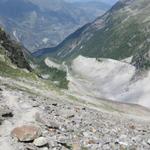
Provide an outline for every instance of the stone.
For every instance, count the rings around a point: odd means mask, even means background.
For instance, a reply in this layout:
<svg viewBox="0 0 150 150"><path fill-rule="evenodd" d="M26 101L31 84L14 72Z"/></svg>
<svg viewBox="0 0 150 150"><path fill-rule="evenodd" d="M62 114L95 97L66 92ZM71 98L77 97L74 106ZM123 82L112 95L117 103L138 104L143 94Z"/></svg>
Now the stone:
<svg viewBox="0 0 150 150"><path fill-rule="evenodd" d="M74 115L69 115L67 118L67 119L74 118L76 116Z"/></svg>
<svg viewBox="0 0 150 150"><path fill-rule="evenodd" d="M88 139L87 144L96 144L96 141L92 140L89 140Z"/></svg>
<svg viewBox="0 0 150 150"><path fill-rule="evenodd" d="M43 124L47 127L49 128L58 130L59 129L59 125L54 122L52 122L48 119L43 117L43 116L38 113L36 113L35 117L36 121L37 121Z"/></svg>
<svg viewBox="0 0 150 150"><path fill-rule="evenodd" d="M79 144L75 143L72 145L72 150L81 150L81 148Z"/></svg>
<svg viewBox="0 0 150 150"><path fill-rule="evenodd" d="M48 128L48 131L51 132L56 132L56 129L52 128Z"/></svg>
<svg viewBox="0 0 150 150"><path fill-rule="evenodd" d="M44 147L39 150L49 150L48 147Z"/></svg>
<svg viewBox="0 0 150 150"><path fill-rule="evenodd" d="M92 128L92 132L95 133L96 133L97 130L94 128Z"/></svg>
<svg viewBox="0 0 150 150"><path fill-rule="evenodd" d="M36 139L35 139L33 143L35 146L40 147L47 145L48 143L47 139L44 137L40 137Z"/></svg>
<svg viewBox="0 0 150 150"><path fill-rule="evenodd" d="M0 125L2 125L3 120L0 116Z"/></svg>
<svg viewBox="0 0 150 150"><path fill-rule="evenodd" d="M2 117L7 118L9 118L13 117L13 113L11 112L6 112L2 114Z"/></svg>
<svg viewBox="0 0 150 150"><path fill-rule="evenodd" d="M136 128L135 125L131 124L130 126L129 124L129 128L134 130Z"/></svg>
<svg viewBox="0 0 150 150"><path fill-rule="evenodd" d="M120 150L126 150L128 146L128 143L123 142L119 142L120 148Z"/></svg>
<svg viewBox="0 0 150 150"><path fill-rule="evenodd" d="M57 106L59 105L56 103L51 104L56 107Z"/></svg>
<svg viewBox="0 0 150 150"><path fill-rule="evenodd" d="M0 116L4 118L9 118L13 117L13 115L12 110L11 110L5 105L6 106L1 106L0 109Z"/></svg>
<svg viewBox="0 0 150 150"><path fill-rule="evenodd" d="M50 129L51 128L52 129L59 130L59 125L57 123L53 122L49 122L51 121L45 123L45 125Z"/></svg>
<svg viewBox="0 0 150 150"><path fill-rule="evenodd" d="M150 145L150 139L148 139L147 143Z"/></svg>
<svg viewBox="0 0 150 150"><path fill-rule="evenodd" d="M29 125L22 125L24 126L14 128L11 133L11 135L19 140L19 141L24 142L28 142L32 141L37 138L41 135L41 132L39 128L35 126Z"/></svg>

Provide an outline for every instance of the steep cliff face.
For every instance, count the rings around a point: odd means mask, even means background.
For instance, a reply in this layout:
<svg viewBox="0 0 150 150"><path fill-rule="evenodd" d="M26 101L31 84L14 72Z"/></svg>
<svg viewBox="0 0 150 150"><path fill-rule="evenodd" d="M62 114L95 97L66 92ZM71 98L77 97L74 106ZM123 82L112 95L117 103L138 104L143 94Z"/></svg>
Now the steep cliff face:
<svg viewBox="0 0 150 150"><path fill-rule="evenodd" d="M27 53L27 51L20 45L14 41L12 40L11 39L5 32L1 27L0 29L0 54L3 54L4 57L10 59L12 63L16 65L17 67L22 68L30 69L30 67L28 63L25 58L25 56Z"/></svg>

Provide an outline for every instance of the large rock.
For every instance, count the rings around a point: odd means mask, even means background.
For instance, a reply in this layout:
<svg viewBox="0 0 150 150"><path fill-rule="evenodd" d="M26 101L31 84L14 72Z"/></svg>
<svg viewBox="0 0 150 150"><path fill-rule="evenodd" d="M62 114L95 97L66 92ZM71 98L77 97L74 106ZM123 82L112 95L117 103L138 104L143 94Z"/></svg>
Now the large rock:
<svg viewBox="0 0 150 150"><path fill-rule="evenodd" d="M17 127L14 129L13 130L11 133L12 136L17 138L19 141L23 142L27 142L32 141L40 136L41 134L40 128L39 128L35 126L23 125L25 126Z"/></svg>

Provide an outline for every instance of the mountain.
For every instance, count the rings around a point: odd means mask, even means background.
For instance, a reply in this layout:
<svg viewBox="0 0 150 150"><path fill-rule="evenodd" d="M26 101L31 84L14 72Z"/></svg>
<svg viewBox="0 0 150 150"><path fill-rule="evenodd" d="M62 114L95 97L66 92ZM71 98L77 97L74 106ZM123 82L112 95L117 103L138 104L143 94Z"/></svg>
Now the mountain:
<svg viewBox="0 0 150 150"><path fill-rule="evenodd" d="M33 52L39 49L47 47L53 47L60 43L63 39L80 27L86 23L94 19L98 16L104 13L111 6L100 2L93 3L89 10L89 2L81 3L83 2L77 3L70 3L63 0L26 0L0 0L0 24L18 41L23 43L26 48Z"/></svg>
<svg viewBox="0 0 150 150"><path fill-rule="evenodd" d="M75 150L79 149L84 150L129 149L140 149L149 150L150 148L149 129L150 117L150 109L138 105L121 102L115 102L102 98L96 97L95 92L94 84L100 83L100 79L104 77L103 75L108 75L109 80L104 80L105 84L101 80L102 84L98 86L101 93L108 92L108 87L113 91L110 92L116 92L113 86L108 86L115 83L119 89L118 90L118 94L121 90L120 85L127 82L134 71L134 67L128 65L117 61L86 58L80 56L73 61L72 68L74 72L73 76L67 76L73 78L70 84L72 91L58 88L49 80L44 80L35 75L35 73L28 70L29 66L25 56L29 55L30 53L20 45L9 37L1 27L0 30L0 150L6 149L7 150L30 150L54 150L58 149L71 150ZM59 68L60 66L47 59L44 61L47 65ZM145 97L149 92L145 90L148 86L144 87ZM130 69L129 76L126 69ZM97 79L97 83L90 80ZM105 85L105 89L101 89L102 85ZM119 78L121 82L115 82ZM145 101L149 102L149 96ZM113 81L110 79L112 73ZM115 76L117 72L119 76ZM140 90L139 95L142 94ZM146 83L149 83L147 79ZM143 88L140 84L139 86Z"/></svg>
<svg viewBox="0 0 150 150"><path fill-rule="evenodd" d="M0 150L6 149L7 150L54 150L58 149L65 150L110 150L114 149L117 150L138 149L149 150L150 148L149 128L150 120L150 104L149 100L150 94L150 88L149 84L150 80L150 70L145 70L140 72L130 63L131 57L120 61L106 58L91 58L79 56L74 59L69 63L58 64L54 61L55 59L46 58L40 62L40 69L37 63L41 58L37 59L32 57L31 53L11 38L5 32L1 27L0 29ZM62 81L66 82L66 77L67 75L68 85L68 89L62 89L55 86L58 84L57 78ZM44 80L41 76L45 76L46 79L48 74L48 79ZM42 71L43 74L39 75L38 71ZM17 16L22 14L13 14Z"/></svg>
<svg viewBox="0 0 150 150"><path fill-rule="evenodd" d="M108 10L108 9L111 5L106 3L106 2L97 1L91 0L93 1L86 1L88 2L81 1L72 3L72 5L73 5L80 8L82 10L87 14L87 16L91 17L90 21L91 20L93 20L91 21L96 20L94 19L104 13L104 11Z"/></svg>
<svg viewBox="0 0 150 150"><path fill-rule="evenodd" d="M76 56L80 55L91 57L98 57L96 58L102 57L115 59L120 60L129 57L133 56L132 63L139 67L147 67L149 64L149 59L150 35L149 28L150 30L150 18L148 17L150 12L150 5L149 0L120 0L117 4L112 7L109 11L102 16L96 19L94 22L87 24L66 38L63 42L53 49L40 50L39 52L35 53L35 55L47 53L54 50L55 52L50 55L63 60L75 58Z"/></svg>
<svg viewBox="0 0 150 150"><path fill-rule="evenodd" d="M24 48L18 43L12 40L5 32L1 27L0 30L0 58L1 58L0 60L1 70L2 68L1 72L4 68L5 70L4 64L6 63L7 66L7 62L13 63L15 65L20 68L29 69L30 69L29 63L27 61L25 57L28 53L26 49Z"/></svg>
<svg viewBox="0 0 150 150"><path fill-rule="evenodd" d="M35 57L39 62L44 64L49 67L63 68L66 72L68 83L68 90L73 93L81 97L85 96L89 97L93 99L95 98L100 99L100 98L109 99L116 101L126 102L130 103L134 103L150 107L149 99L150 87L147 83L149 83L150 79L150 59L149 50L150 42L149 40L150 36L149 32L150 24L150 20L148 16L150 9L150 4L148 0L121 0L115 5L107 12L101 17L97 18L94 22L87 24L68 37L60 44L55 48L39 50L38 52L34 53L34 56L43 56L41 57Z"/></svg>

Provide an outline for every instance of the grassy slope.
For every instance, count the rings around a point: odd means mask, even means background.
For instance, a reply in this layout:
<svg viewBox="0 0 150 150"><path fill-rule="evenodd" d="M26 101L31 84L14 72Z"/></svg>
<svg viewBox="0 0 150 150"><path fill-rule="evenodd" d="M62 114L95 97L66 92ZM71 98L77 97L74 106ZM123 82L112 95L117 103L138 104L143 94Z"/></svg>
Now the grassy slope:
<svg viewBox="0 0 150 150"><path fill-rule="evenodd" d="M66 77L67 77L67 75L65 71L57 69L58 68L51 68L46 65L44 61L44 58L37 58L31 57L33 58L29 57L31 58L27 58L30 59L31 63L36 66L34 69L34 73L36 74L41 78L43 78L44 75L48 76L47 80L46 78L46 81L51 80L49 81L54 81L56 86L60 88L62 88L67 89L68 87L68 81Z"/></svg>
<svg viewBox="0 0 150 150"><path fill-rule="evenodd" d="M35 79L36 77L33 73L26 71L22 69L16 68L18 67L13 64L12 63L12 62L9 57L6 56L6 50L2 47L0 47L0 75L2 76L15 78L19 77L24 78L28 78Z"/></svg>

